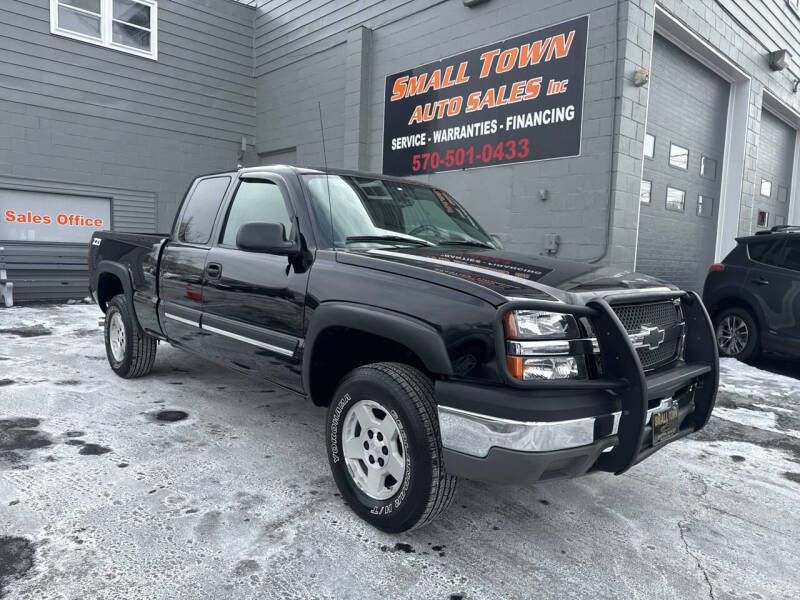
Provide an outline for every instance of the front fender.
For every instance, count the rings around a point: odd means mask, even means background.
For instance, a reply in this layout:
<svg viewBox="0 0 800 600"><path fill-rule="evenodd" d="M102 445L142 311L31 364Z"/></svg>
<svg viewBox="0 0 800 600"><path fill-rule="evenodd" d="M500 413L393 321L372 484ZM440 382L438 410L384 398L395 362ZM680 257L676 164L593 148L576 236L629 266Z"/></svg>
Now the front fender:
<svg viewBox="0 0 800 600"><path fill-rule="evenodd" d="M356 303L338 302L322 303L314 311L306 334L303 361L303 386L305 390L311 389L310 384L311 361L316 341L321 333L331 327L344 327L387 338L405 346L418 356L429 372L441 375L453 375L452 365L444 342L438 331L427 323L413 317L392 311Z"/></svg>

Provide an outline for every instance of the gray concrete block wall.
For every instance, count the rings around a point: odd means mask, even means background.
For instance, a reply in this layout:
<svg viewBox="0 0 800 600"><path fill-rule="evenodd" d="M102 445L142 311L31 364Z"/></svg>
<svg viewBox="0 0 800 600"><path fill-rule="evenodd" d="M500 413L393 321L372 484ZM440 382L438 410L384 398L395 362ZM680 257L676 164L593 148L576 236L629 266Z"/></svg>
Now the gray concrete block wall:
<svg viewBox="0 0 800 600"><path fill-rule="evenodd" d="M383 103L383 78L386 74L585 14L590 14L585 85L581 155L577 157L436 174L420 178L441 186L463 202L481 223L491 231L509 235L506 247L530 254L542 253L544 236L549 233L559 233L561 244L558 256L581 259L593 258L601 253L606 234L610 179L612 135L612 114L614 101L613 58L616 41L615 6L613 2L588 2L554 3L545 7L535 7L529 2L504 1L486 4L470 11L458 3L441 4L426 12L423 21L412 28L400 21L374 33L373 103L370 107L372 126L369 146L374 149L370 167L378 171L381 166ZM408 36L439 40L433 47L423 46L406 58L403 50L412 40L402 38L403 32ZM437 32L440 23L447 23L449 32ZM540 200L541 189L547 190L547 201Z"/></svg>
<svg viewBox="0 0 800 600"><path fill-rule="evenodd" d="M493 0L470 10L456 0L343 0L335 2L291 0L160 0L160 58L155 62L49 34L49 0L5 0L0 7L0 173L20 181L39 179L156 194L158 229L167 229L184 189L197 172L234 168L243 134L251 140L247 163L256 164L257 156L294 156L299 164L322 165L323 158L317 101L322 103L328 164L381 170L384 78L388 74L587 13L591 14L584 105L581 157L431 175L424 178L451 191L492 231L509 234L511 249L540 253L545 233L559 233L563 242L558 256L632 265L637 236L639 186L649 87L634 87L630 80L635 69L649 66L655 9L655 0L563 0L545 4L521 0ZM792 75L768 70L766 51L786 46L796 57L800 19L785 3L766 0L704 1L663 0L659 4L752 76L739 232L753 232L763 93L768 90L793 110L800 109ZM548 201L539 200L539 189L548 190ZM612 234L606 245L610 206ZM741 26L759 32L760 40Z"/></svg>
<svg viewBox="0 0 800 600"><path fill-rule="evenodd" d="M345 168L356 169L367 169L369 149L367 137L370 71L369 70L372 51L372 29L360 26L348 32L346 47L346 72L344 144L343 164Z"/></svg>
<svg viewBox="0 0 800 600"><path fill-rule="evenodd" d="M147 229L167 230L186 187L198 173L235 168L243 135L252 142L255 136L255 83L252 77L252 45L254 9L226 0L160 0L159 5L159 57L156 61L50 34L49 0L4 0L0 5L0 175L23 189L27 183L46 181L92 188L121 190L156 198L157 215L143 213L137 221L136 210L128 206L125 217Z"/></svg>
<svg viewBox="0 0 800 600"><path fill-rule="evenodd" d="M308 166L323 166L326 155L328 166L341 168L344 163L345 95L347 43L343 41L327 49L267 73L257 79L258 106L256 116L256 150L259 154L272 152L283 148L295 147L298 164ZM325 154L322 148L323 132L320 125L320 106L321 102L322 118L324 128Z"/></svg>
<svg viewBox="0 0 800 600"><path fill-rule="evenodd" d="M627 267L633 264L637 244L642 148L646 127L649 86L635 87L630 83L634 70L650 67L656 5L655 0L622 0L618 2L557 2L547 5L509 0L494 0L469 10L459 2L360 2L317 2L256 0L256 76L267 79L276 66L293 62L310 51L345 43L348 65L364 69L363 56L370 58L369 80L354 81L356 69L348 68L345 107L346 163L380 171L384 80L386 74L585 13L591 14L589 59L587 65L582 157L575 159L438 174L424 178L451 190L490 230L509 234L512 248L534 253L540 252L544 233L558 232L563 240L560 256L588 259L604 256L603 261ZM766 52L786 46L796 57L800 19L785 3L766 0L738 0L734 2L664 0L661 5L702 39L750 74L750 109L740 214L740 234L753 232L762 95L767 89L793 110L799 110L793 75L768 70ZM354 30L362 26L371 30L372 52L365 55ZM605 247L609 199L611 203L611 238ZM550 199L545 203L537 199L539 189L548 189ZM358 124L357 132L347 123Z"/></svg>
<svg viewBox="0 0 800 600"><path fill-rule="evenodd" d="M643 146L646 123L649 89L648 85L637 87L632 82L635 71L650 68L654 25L655 2L648 0L641 0L637 2L624 2L619 5L617 37L620 45L616 57L616 78L614 82L616 95L619 100L615 105L612 180L613 213L609 244L605 251L604 262L627 268L634 266L639 223L639 193L642 169Z"/></svg>
<svg viewBox="0 0 800 600"><path fill-rule="evenodd" d="M256 18L256 74L258 78L258 151L262 152L298 144L298 161L308 165L314 156L320 157L316 98L322 98L326 124L329 164L356 166L377 172L381 171L385 75L578 16L590 13L582 149L581 157L429 175L421 178L449 190L491 231L510 235L509 248L535 254L542 252L544 234L552 232L561 235L560 256L587 259L601 255L606 237L611 179L614 98L615 94L614 69L617 35L616 2L564 1L538 7L527 0L496 0L470 10L458 2L402 2L394 1L358 3L359 11L349 2L329 3L263 2ZM276 100L290 90L312 89L311 101L298 94L293 107L276 106ZM371 51L364 53L362 26L370 30ZM346 141L345 152L331 151L332 146ZM539 200L539 189L547 189L548 201ZM340 75L344 84L340 91L333 83ZM628 239L628 252L632 264L633 241ZM348 124L342 135L336 135L339 124ZM625 163L625 168L637 169L635 164ZM343 116L336 114L337 102Z"/></svg>

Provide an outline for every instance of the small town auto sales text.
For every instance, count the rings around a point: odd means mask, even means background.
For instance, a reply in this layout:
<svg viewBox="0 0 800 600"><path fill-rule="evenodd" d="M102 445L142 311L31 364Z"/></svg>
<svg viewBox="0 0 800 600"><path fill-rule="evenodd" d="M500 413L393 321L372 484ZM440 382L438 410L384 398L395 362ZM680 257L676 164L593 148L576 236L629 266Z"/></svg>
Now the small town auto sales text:
<svg viewBox="0 0 800 600"><path fill-rule="evenodd" d="M466 113L474 113L485 109L532 100L538 97L542 90L542 77L535 77L472 92L465 97L457 94L447 98L417 105L412 112L408 124L422 123ZM503 50L496 48L483 52L480 56L481 65L479 75L480 80L494 73L503 74L516 69L521 69L544 62L565 58L569 54L575 34L575 29L566 34L563 33ZM469 61L462 61L457 67L453 65L412 76L403 76L394 81L390 98L391 102L461 85L470 82ZM548 96L563 93L567 90L569 79L559 81L550 81L545 92Z"/></svg>

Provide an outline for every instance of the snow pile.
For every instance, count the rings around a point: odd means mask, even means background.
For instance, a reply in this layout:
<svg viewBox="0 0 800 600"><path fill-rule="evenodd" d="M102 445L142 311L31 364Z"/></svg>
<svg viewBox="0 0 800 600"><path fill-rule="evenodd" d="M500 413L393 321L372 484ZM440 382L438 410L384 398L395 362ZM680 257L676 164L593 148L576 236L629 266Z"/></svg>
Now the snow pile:
<svg viewBox="0 0 800 600"><path fill-rule="evenodd" d="M720 358L720 383L717 404L713 413L714 417L762 430L800 438L800 382L795 378L767 371L731 358ZM762 364L766 367L770 367L770 360L779 360L767 358Z"/></svg>

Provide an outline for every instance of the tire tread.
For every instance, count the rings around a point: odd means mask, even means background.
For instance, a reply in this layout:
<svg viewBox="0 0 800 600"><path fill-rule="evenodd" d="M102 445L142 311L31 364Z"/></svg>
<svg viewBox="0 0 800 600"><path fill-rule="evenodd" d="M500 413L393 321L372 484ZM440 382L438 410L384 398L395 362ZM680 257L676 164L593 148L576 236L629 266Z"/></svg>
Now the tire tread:
<svg viewBox="0 0 800 600"><path fill-rule="evenodd" d="M402 389L406 396L414 405L422 420L428 448L432 449L431 463L432 467L432 484L426 506L418 520L408 530L412 530L423 526L434 520L449 506L456 494L458 479L446 472L443 462L441 439L433 385L430 379L418 369L404 363L388 362L379 362L355 368L345 379L367 375L372 372L378 372L389 378Z"/></svg>
<svg viewBox="0 0 800 600"><path fill-rule="evenodd" d="M154 364L157 348L158 340L143 331L134 318L130 304L127 297L123 295L116 295L108 304L113 305L119 310L126 325L126 335L130 335L131 343L131 356L127 372L118 372L123 378L137 378L146 375L151 371Z"/></svg>

